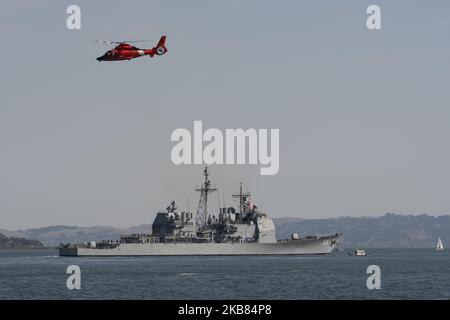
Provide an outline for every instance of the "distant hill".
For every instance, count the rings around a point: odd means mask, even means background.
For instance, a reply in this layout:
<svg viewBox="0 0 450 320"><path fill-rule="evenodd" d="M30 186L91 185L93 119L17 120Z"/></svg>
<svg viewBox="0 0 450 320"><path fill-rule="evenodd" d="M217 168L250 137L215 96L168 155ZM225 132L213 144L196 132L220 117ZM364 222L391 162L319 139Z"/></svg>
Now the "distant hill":
<svg viewBox="0 0 450 320"><path fill-rule="evenodd" d="M401 215L389 213L380 217L345 217L322 219L280 218L274 220L277 230L277 238L289 238L292 233L297 232L302 236L332 234L338 232L345 233L341 246L350 248L359 247L367 248L374 247L382 248L389 247L433 247L440 236L444 244L450 243L450 215L436 217L424 214L420 215ZM53 226L15 231L0 230L0 233L10 237L19 237L38 240L47 246L57 246L61 243L74 243L84 241L118 240L122 234L147 233L151 232L151 225L145 224L128 228L115 228L107 226L80 227L74 226Z"/></svg>
<svg viewBox="0 0 450 320"><path fill-rule="evenodd" d="M12 237L4 236L6 235L0 233L0 250L11 249L39 249L44 247L44 246L40 241L16 237Z"/></svg>
<svg viewBox="0 0 450 320"><path fill-rule="evenodd" d="M401 247L433 247L436 243L439 236L445 244L450 242L450 215L440 216L436 217L424 214L420 215L400 215L389 213L381 217L344 217L324 219L300 219L296 220L290 219L287 223L280 219L274 219L277 230L277 238L287 238L294 232L299 232L300 235L307 235L326 234L340 232L344 234L342 242L342 246L351 248L358 247L368 248Z"/></svg>
<svg viewBox="0 0 450 320"><path fill-rule="evenodd" d="M118 240L122 234L142 233L149 233L151 230L151 225L145 225L135 226L128 228L116 228L108 226L76 227L78 226L65 226L61 225L38 228L14 231L0 230L0 232L6 235L15 237L19 236L29 239L37 239L47 246L55 247L62 243L75 243L85 241L116 240Z"/></svg>

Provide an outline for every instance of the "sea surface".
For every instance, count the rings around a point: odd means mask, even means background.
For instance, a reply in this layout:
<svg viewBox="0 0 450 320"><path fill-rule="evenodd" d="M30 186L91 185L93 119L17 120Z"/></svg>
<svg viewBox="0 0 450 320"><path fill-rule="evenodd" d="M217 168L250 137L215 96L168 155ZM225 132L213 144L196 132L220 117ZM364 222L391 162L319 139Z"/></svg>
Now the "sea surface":
<svg viewBox="0 0 450 320"><path fill-rule="evenodd" d="M450 250L438 252L433 249L368 249L369 256L363 257L348 256L347 251L338 251L326 256L254 256L166 257L59 257L57 250L17 251L0 251L0 299L450 299ZM81 289L68 290L66 282L69 275L65 273L69 265L78 265L81 271ZM378 265L381 271L381 289L368 290L366 282L369 276L366 272L369 265Z"/></svg>

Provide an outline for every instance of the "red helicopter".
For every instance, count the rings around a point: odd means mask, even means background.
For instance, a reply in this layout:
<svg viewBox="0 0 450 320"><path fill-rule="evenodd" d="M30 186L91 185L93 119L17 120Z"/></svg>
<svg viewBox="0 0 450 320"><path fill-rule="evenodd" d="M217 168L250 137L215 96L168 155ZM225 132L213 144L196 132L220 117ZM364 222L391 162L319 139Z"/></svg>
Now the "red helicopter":
<svg viewBox="0 0 450 320"><path fill-rule="evenodd" d="M144 42L148 40L132 41L120 41L122 42L114 41L96 41L100 43L113 44L117 44L117 46L112 49L108 51L103 55L97 58L97 61L110 61L129 60L143 56L148 55L152 57L155 55L162 55L166 53L167 49L165 46L166 37L164 34L160 39L156 47L149 49L141 49L134 46L129 43Z"/></svg>

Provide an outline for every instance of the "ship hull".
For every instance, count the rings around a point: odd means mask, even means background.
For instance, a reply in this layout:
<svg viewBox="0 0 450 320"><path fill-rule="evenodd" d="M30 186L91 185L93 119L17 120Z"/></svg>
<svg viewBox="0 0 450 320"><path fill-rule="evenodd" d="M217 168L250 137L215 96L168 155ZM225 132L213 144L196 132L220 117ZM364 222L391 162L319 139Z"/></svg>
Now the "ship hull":
<svg viewBox="0 0 450 320"><path fill-rule="evenodd" d="M59 256L187 256L199 255L197 256L216 255L224 256L229 255L304 255L327 254L331 252L336 246L340 239L341 235L331 235L333 236L316 237L297 240L281 241L274 243L123 243L114 248L106 249L75 247L61 247L59 250Z"/></svg>

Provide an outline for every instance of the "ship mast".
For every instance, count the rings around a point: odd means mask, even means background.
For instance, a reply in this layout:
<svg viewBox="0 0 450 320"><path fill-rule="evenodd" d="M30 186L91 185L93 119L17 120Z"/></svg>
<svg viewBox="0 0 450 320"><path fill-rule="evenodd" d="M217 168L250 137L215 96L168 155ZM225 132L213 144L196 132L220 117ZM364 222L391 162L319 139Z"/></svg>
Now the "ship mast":
<svg viewBox="0 0 450 320"><path fill-rule="evenodd" d="M209 174L208 169L206 166L203 173L204 177L204 182L201 188L194 189L200 193L200 198L197 211L196 218L196 226L197 230L201 230L203 228L207 225L208 213L207 204L208 198L208 194L209 194L217 190L217 188L211 188L211 184L209 178L208 180Z"/></svg>
<svg viewBox="0 0 450 320"><path fill-rule="evenodd" d="M241 214L244 210L244 204L247 197L251 196L251 194L249 192L243 193L243 186L241 181L240 186L240 190L239 194L233 194L232 197L235 198L239 198L239 204L240 212Z"/></svg>

